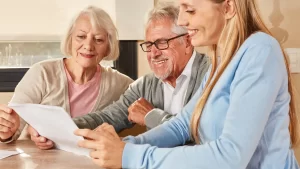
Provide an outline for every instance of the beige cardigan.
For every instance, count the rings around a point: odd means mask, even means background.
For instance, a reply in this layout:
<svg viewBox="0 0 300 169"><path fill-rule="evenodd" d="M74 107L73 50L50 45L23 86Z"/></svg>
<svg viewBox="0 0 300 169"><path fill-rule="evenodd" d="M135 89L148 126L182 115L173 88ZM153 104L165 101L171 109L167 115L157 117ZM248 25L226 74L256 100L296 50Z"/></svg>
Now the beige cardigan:
<svg viewBox="0 0 300 169"><path fill-rule="evenodd" d="M59 106L63 108L70 114L69 98L68 93L68 86L67 77L64 68L63 63L63 59L57 59L53 60L49 60L41 62L35 64L30 68L16 87L11 103L30 103L48 105ZM121 94L128 88L129 84L133 82L133 80L127 76L109 67L101 67L101 78L99 90L94 92L99 92L96 102L91 112L94 112L102 109L114 101L118 100ZM19 137L26 124L21 118L21 123L19 128L10 141L15 140Z"/></svg>

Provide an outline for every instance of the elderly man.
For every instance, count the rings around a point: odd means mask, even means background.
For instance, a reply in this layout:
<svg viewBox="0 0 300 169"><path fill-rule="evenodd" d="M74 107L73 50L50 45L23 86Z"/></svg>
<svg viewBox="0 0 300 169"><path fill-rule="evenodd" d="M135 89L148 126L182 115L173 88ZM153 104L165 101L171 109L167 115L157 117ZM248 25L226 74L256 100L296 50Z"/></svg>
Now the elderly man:
<svg viewBox="0 0 300 169"><path fill-rule="evenodd" d="M142 77L132 83L119 100L110 105L101 111L75 118L74 121L80 128L88 128L93 129L105 122L112 124L117 132L121 131L122 129L129 128L135 123L142 125L146 125L150 129L160 124L169 119L181 111L184 105L189 101L200 85L201 81L209 66L209 62L207 57L194 51L193 45L191 47L190 39L185 28L181 27L176 24L178 17L178 7L170 6L159 7L154 9L150 12L146 28L146 41L140 45L144 52L147 52L147 56L148 62L154 74L149 74Z"/></svg>

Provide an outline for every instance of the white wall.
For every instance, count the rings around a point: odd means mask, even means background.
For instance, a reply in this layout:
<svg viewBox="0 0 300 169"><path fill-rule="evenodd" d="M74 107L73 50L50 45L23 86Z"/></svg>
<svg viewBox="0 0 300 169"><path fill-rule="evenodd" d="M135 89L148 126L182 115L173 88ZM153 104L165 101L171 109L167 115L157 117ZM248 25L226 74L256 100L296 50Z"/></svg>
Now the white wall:
<svg viewBox="0 0 300 169"><path fill-rule="evenodd" d="M1 0L0 12L1 30L0 35L1 37L20 36L56 36L62 34L68 24L67 20L69 21L73 14L81 7L85 7L88 1L76 0L62 0L64 1L56 0L28 0L24 1L16 0ZM5 38L1 38L1 40L5 40Z"/></svg>
<svg viewBox="0 0 300 169"><path fill-rule="evenodd" d="M125 40L129 40L133 38L131 37L136 37L135 40L143 40L144 38L144 23L147 12L153 8L154 6L154 1L152 0L116 0L116 23L119 33L120 39Z"/></svg>
<svg viewBox="0 0 300 169"><path fill-rule="evenodd" d="M119 33L120 40L141 40L143 37L143 27L144 17L148 10L154 6L153 0L25 0L27 1L19 0L0 0L0 21L1 23L0 40L60 40L61 35L65 33L66 28L74 16L82 9L90 5L95 5L105 10L111 17L117 26Z"/></svg>

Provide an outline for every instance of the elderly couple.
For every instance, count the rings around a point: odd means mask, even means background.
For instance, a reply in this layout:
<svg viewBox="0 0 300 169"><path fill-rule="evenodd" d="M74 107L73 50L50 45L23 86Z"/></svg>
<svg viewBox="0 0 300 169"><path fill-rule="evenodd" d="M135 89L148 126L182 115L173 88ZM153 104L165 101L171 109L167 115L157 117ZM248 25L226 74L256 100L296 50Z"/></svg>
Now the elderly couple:
<svg viewBox="0 0 300 169"><path fill-rule="evenodd" d="M74 119L79 128L85 128L94 129L105 122L113 125L117 132L131 127L136 123L152 128L175 116L191 98L197 90L209 66L208 58L196 52L191 44L186 28L176 25L179 9L171 5L158 9L154 9L150 12L146 28L146 41L140 45L143 51L147 53L148 62L154 74L145 75L132 83L132 79L110 68L100 66L99 62L103 59L110 60L116 60L119 54L119 49L117 37L117 30L108 14L101 9L92 6L85 9L73 19L62 43L61 48L64 54L71 57L37 63L31 67L16 88L11 103L31 103L60 106L64 108ZM2 104L0 114L0 137L2 142L9 142L17 139L20 135L26 124L13 110ZM48 149L54 146L52 141L39 135L30 125L27 130L33 140L40 149Z"/></svg>
<svg viewBox="0 0 300 169"><path fill-rule="evenodd" d="M112 69L99 66L101 59L113 60L118 57L118 45L116 29L107 13L96 7L87 7L72 21L62 45L62 50L68 58L42 62L32 66L18 85L11 102L20 103L34 103L61 106L70 114L80 129L75 131L76 135L83 136L88 139L78 142L79 146L91 149L90 155L99 167L112 168L164 168L239 169L243 168L252 169L276 168L299 169L293 150L299 139L298 123L295 105L295 100L287 58L278 42L273 38L260 17L255 2L251 0L179 0L179 8L169 5L158 6L149 13L145 31L145 42L140 45L143 51L147 53L148 62L153 72L140 78L134 82L126 76ZM26 124L10 107L2 105L0 109L0 138L2 142L10 142L17 139ZM135 123L147 126L150 130L136 137L130 136L120 139L116 132L129 128ZM53 148L53 142L39 135L30 125L27 130L35 144L42 149ZM196 52L192 46L211 46L210 58ZM184 145L191 140L195 146Z"/></svg>

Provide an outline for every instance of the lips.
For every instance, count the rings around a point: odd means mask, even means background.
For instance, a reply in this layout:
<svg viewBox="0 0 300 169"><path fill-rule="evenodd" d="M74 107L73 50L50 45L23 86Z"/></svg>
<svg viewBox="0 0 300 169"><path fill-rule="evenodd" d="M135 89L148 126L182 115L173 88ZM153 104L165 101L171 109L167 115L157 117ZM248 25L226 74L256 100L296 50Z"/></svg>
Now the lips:
<svg viewBox="0 0 300 169"><path fill-rule="evenodd" d="M189 36L191 37L195 35L198 31L199 30L193 29L189 29L188 32Z"/></svg>
<svg viewBox="0 0 300 169"><path fill-rule="evenodd" d="M95 55L94 54L90 54L80 53L81 56L85 58L93 58Z"/></svg>
<svg viewBox="0 0 300 169"><path fill-rule="evenodd" d="M155 65L159 65L164 63L169 59L164 59L162 60L152 60L152 63Z"/></svg>

